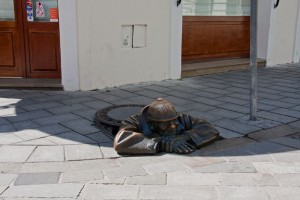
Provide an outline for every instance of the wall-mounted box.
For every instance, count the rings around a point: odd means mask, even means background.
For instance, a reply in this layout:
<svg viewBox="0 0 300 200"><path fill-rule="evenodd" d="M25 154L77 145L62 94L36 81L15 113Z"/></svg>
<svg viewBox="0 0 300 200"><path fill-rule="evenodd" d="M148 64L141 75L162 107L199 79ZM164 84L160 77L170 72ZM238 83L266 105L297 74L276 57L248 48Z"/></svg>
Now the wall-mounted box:
<svg viewBox="0 0 300 200"><path fill-rule="evenodd" d="M122 31L121 36L121 44L122 48L141 48L146 47L146 39L147 29L147 25L122 25L121 30Z"/></svg>
<svg viewBox="0 0 300 200"><path fill-rule="evenodd" d="M132 42L133 32L133 25L122 25L121 30L122 34L121 39L121 44L122 48L132 48L133 44Z"/></svg>

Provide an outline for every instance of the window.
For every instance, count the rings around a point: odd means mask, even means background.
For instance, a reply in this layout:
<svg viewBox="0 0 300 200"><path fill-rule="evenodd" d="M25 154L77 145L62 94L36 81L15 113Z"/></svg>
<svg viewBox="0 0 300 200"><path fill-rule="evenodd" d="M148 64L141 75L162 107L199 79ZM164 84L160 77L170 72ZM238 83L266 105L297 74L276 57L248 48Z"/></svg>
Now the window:
<svg viewBox="0 0 300 200"><path fill-rule="evenodd" d="M0 0L0 21L13 21L15 20L14 9L14 1L12 0Z"/></svg>

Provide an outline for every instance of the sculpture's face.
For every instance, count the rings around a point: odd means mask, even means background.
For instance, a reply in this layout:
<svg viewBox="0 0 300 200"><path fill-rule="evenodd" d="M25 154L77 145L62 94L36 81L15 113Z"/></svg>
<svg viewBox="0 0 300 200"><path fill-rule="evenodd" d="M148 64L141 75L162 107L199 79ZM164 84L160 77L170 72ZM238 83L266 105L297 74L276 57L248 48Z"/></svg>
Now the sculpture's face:
<svg viewBox="0 0 300 200"><path fill-rule="evenodd" d="M150 123L150 127L153 132L158 134L161 135L171 135L175 134L179 123L177 118L173 120L160 122L158 121L151 121Z"/></svg>

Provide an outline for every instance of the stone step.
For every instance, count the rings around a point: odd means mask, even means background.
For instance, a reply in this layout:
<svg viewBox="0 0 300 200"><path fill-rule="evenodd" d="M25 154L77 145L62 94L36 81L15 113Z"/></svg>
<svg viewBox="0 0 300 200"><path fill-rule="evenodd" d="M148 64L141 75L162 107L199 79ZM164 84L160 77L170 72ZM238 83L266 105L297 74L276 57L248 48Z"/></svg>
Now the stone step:
<svg viewBox="0 0 300 200"><path fill-rule="evenodd" d="M49 89L62 90L63 88L62 84L61 83L61 79L47 79L29 78L0 78L0 88L5 88L24 89L38 89L40 88L45 89Z"/></svg>
<svg viewBox="0 0 300 200"><path fill-rule="evenodd" d="M217 73L227 72L230 71L248 69L250 64L250 59L248 58L243 58L239 59L233 59L219 60L203 62L193 63L183 63L182 66L182 78L212 74ZM266 60L262 59L258 59L258 67L265 67L266 63Z"/></svg>

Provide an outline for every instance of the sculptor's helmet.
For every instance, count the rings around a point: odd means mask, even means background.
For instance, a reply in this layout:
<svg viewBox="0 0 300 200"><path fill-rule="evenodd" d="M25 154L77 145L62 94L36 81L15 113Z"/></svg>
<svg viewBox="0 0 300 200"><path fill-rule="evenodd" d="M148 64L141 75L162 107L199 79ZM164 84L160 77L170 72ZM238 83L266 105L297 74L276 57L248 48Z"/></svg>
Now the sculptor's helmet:
<svg viewBox="0 0 300 200"><path fill-rule="evenodd" d="M170 102L162 98L159 98L150 104L147 112L147 116L149 120L154 121L161 122L170 121L176 119L178 116L178 114L175 109L173 104Z"/></svg>

